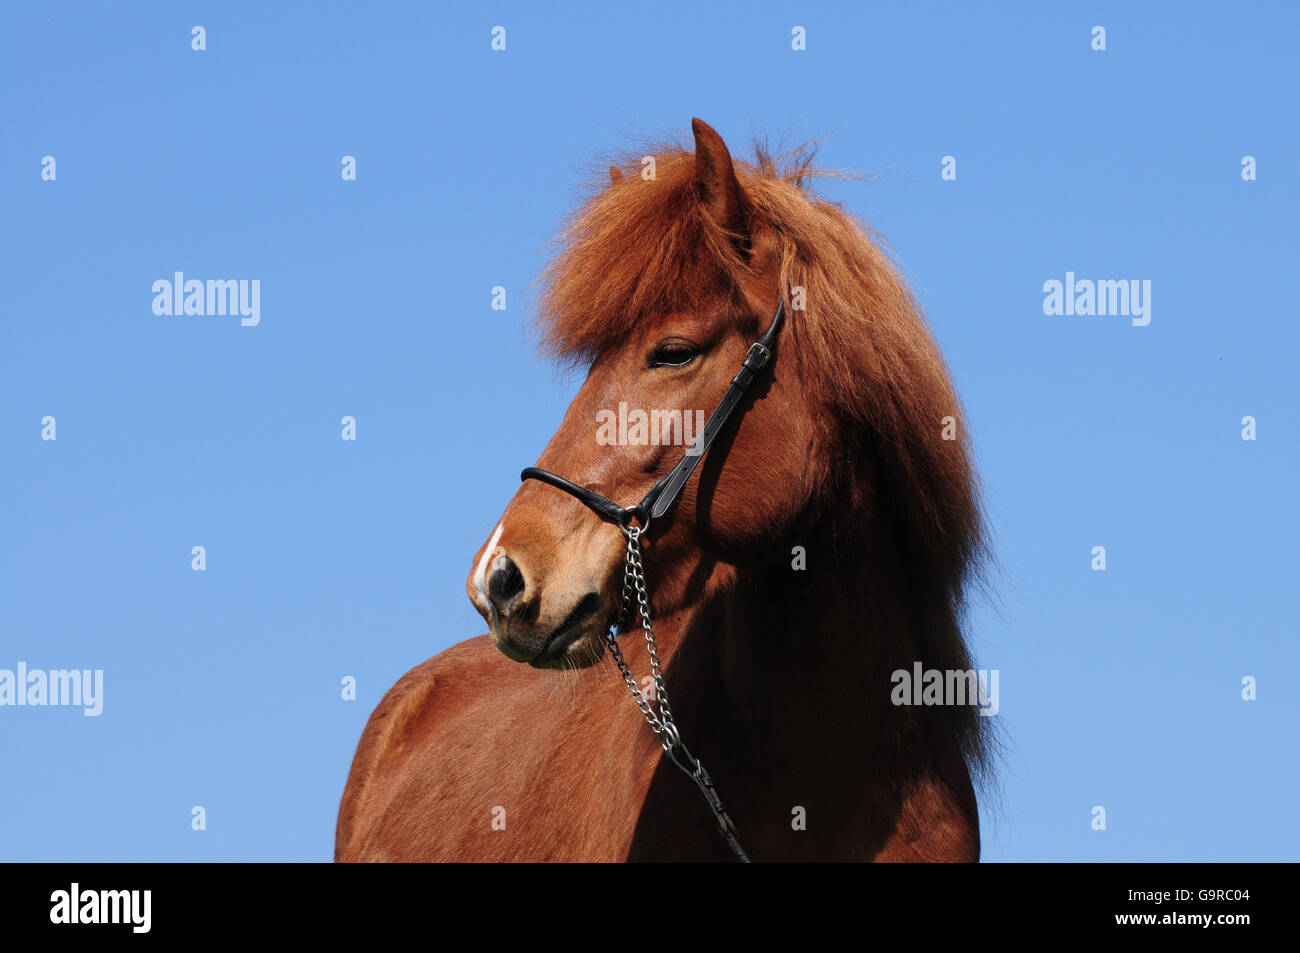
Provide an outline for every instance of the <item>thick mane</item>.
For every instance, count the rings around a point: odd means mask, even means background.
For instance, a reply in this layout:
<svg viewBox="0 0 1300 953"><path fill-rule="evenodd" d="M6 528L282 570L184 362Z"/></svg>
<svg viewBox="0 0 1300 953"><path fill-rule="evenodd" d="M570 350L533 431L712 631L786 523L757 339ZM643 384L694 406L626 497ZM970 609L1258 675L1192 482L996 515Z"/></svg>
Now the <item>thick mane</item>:
<svg viewBox="0 0 1300 953"><path fill-rule="evenodd" d="M984 555L982 519L963 414L942 359L915 300L872 231L838 207L811 194L804 184L814 176L811 148L799 149L780 162L759 146L753 162L733 162L749 207L752 228L770 227L780 239L782 287L804 289L806 310L791 310L777 356L809 392L818 394L844 446L834 448L843 463L837 494L862 493L844 481L870 479L871 517L889 521L908 574L909 598L917 624L913 648L926 667L961 670L971 666L960 626L965 582L980 569ZM749 267L736 242L704 209L696 192L694 153L673 144L655 152L655 179L642 180L640 156L619 163L625 178L591 196L560 233L558 254L544 274L540 316L546 349L563 360L589 361L622 344L639 321L675 310L701 309L723 289L735 288ZM918 713L940 730L955 734L973 768L983 766L985 721L971 708Z"/></svg>

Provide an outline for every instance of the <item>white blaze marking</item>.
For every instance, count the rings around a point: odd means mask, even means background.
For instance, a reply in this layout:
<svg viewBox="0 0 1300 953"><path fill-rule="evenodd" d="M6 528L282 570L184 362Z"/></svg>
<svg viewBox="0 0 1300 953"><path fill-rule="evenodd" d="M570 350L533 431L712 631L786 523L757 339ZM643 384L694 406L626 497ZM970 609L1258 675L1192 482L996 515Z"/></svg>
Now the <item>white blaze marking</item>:
<svg viewBox="0 0 1300 953"><path fill-rule="evenodd" d="M495 529L476 567L474 580L476 589L487 604L491 607L491 601L488 596L485 586L485 578L486 570L489 560L495 553L499 539L504 529L504 523L500 522Z"/></svg>

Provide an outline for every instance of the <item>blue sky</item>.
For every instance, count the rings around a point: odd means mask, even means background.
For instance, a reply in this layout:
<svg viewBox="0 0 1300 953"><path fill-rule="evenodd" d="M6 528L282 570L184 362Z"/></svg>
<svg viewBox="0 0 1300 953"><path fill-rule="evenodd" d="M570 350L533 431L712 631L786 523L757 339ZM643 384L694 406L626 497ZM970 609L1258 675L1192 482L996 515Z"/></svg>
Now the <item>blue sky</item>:
<svg viewBox="0 0 1300 953"><path fill-rule="evenodd" d="M361 725L384 691L413 664L485 629L463 593L470 559L559 421L578 384L536 357L529 289L587 168L637 136L687 132L692 115L712 123L740 156L752 130L799 139L828 135L821 161L881 177L822 187L888 238L927 312L969 412L999 562L994 597L976 604L970 620L979 666L1000 670L1001 790L982 807L986 860L1249 860L1299 857L1296 542L1297 172L1296 7L1028 3L997 10L954 4L483 5L21 4L7 6L0 43L5 148L0 151L0 666L103 668L104 715L90 719L71 709L0 707L0 860L328 859L338 800ZM262 321L154 315L152 283L179 270L194 278L259 278ZM1042 284L1066 275L1152 281L1152 319L1044 316ZM341 676L356 676L358 701L340 700ZM505 25L508 50L490 51L490 28ZM340 180L341 156L357 157L357 181ZM941 156L957 157L957 180L940 181ZM358 440L338 439L343 415L357 418ZM507 288L507 311L489 309L491 286ZM790 50L792 26L807 28L807 51ZM207 830L191 831L191 806L207 808ZM206 546L207 570L190 570L192 546ZM1242 181L1242 156L1256 156L1258 180ZM1090 49L1093 26L1107 27L1107 51ZM1095 545L1107 547L1107 571L1089 568ZM1258 700L1240 699L1245 675L1258 679ZM57 441L41 440L42 417L56 417ZM207 50L190 49L193 25L205 26ZM1093 806L1106 807L1107 830L1090 829ZM1245 415L1257 418L1257 440L1240 439ZM56 180L42 181L43 156L56 159Z"/></svg>

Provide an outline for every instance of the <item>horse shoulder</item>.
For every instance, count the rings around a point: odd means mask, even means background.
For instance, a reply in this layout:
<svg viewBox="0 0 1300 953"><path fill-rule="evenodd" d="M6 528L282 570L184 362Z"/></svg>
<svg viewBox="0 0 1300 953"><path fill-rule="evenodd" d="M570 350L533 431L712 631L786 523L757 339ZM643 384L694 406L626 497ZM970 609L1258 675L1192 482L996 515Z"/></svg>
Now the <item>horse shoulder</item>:
<svg viewBox="0 0 1300 953"><path fill-rule="evenodd" d="M910 788L902 803L893 834L876 857L876 861L929 862L978 862L980 854L980 842L978 812L973 787L962 765L958 774L948 777L932 774L922 778Z"/></svg>
<svg viewBox="0 0 1300 953"><path fill-rule="evenodd" d="M336 830L335 861L362 860L370 825L382 815L393 786L391 774L401 775L413 753L435 742L443 729L485 695L488 680L498 693L516 668L496 650L486 635L459 643L408 671L385 695L367 721L356 750L339 809Z"/></svg>

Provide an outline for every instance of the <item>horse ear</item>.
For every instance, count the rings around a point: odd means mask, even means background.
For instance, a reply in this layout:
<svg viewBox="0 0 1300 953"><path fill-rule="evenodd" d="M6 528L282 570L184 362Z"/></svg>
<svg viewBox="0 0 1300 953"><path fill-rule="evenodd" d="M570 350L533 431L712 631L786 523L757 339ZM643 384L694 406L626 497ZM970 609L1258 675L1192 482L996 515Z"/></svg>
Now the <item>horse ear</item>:
<svg viewBox="0 0 1300 953"><path fill-rule="evenodd" d="M748 204L737 179L730 154L720 135L710 126L698 118L692 118L692 128L695 140L695 174L697 191L703 204L713 219L724 228L739 235L747 235Z"/></svg>
<svg viewBox="0 0 1300 953"><path fill-rule="evenodd" d="M611 185L618 185L623 179L623 174L617 166L611 165L609 167L609 173Z"/></svg>

